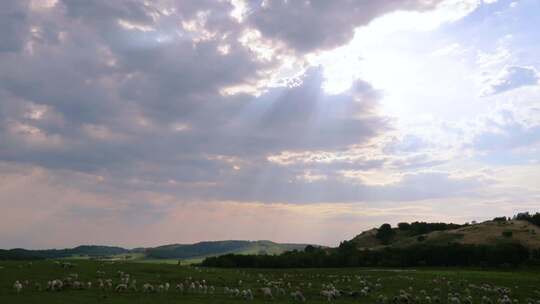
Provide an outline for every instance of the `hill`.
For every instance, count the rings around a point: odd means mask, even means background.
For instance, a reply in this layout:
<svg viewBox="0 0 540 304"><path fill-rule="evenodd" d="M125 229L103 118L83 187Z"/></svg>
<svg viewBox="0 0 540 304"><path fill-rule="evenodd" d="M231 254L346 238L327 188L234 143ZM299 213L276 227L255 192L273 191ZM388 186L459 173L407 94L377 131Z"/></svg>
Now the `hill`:
<svg viewBox="0 0 540 304"><path fill-rule="evenodd" d="M475 224L459 225L449 224L446 229L439 229L424 233L420 233L409 229L405 226L394 228L389 233L386 241L380 237L380 229L373 229L363 232L352 239L351 242L355 244L358 249L404 248L410 246L423 244L428 245L465 244L474 245L492 245L502 243L518 243L529 249L533 249L540 248L540 227L523 220L493 220Z"/></svg>
<svg viewBox="0 0 540 304"><path fill-rule="evenodd" d="M233 240L229 241L213 241L201 242L193 244L174 244L148 248L144 248L140 247L132 249L127 249L119 247L107 246L84 245L73 248L59 249L31 250L23 249L19 248L6 250L0 250L0 260L33 259L85 258L101 259L132 260L142 261L146 260L185 259L195 260L207 257L231 253L242 254L279 254L289 250L302 250L308 245L304 244L284 244L267 241L252 241Z"/></svg>
<svg viewBox="0 0 540 304"><path fill-rule="evenodd" d="M457 224L416 222L410 223L399 223L396 228L384 223L378 228L365 231L352 239L341 242L337 248L321 248L309 246L302 251L290 251L280 255L245 255L231 254L207 258L200 264L211 267L315 268L328 267L413 267L428 266L439 267L444 266L485 267L511 267L540 265L540 213L533 214L521 213L511 219L502 217L481 223L459 225Z"/></svg>
<svg viewBox="0 0 540 304"><path fill-rule="evenodd" d="M44 259L65 258L78 256L93 257L95 258L128 253L130 251L121 247L86 245L73 248L59 249L30 250L19 248L7 250L0 250L0 259Z"/></svg>
<svg viewBox="0 0 540 304"><path fill-rule="evenodd" d="M303 250L308 244L282 244L269 241L251 241L231 240L227 241L201 242L193 244L178 244L162 246L153 248L149 248L145 250L146 257L150 258L167 259L182 259L203 257L220 255L229 253L244 254L279 254L291 250Z"/></svg>

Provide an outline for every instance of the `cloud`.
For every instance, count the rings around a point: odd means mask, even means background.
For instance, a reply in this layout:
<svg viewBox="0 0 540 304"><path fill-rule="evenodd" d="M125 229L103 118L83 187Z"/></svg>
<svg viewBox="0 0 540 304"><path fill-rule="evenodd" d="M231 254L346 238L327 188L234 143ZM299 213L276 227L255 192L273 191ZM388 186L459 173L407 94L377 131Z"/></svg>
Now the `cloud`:
<svg viewBox="0 0 540 304"><path fill-rule="evenodd" d="M313 52L318 50L331 49L347 43L353 36L356 28L367 24L377 17L393 11L404 10L423 11L436 8L442 0L431 0L427 1L415 0L400 1L386 0L369 2L355 1L323 1L259 1L252 3L248 10L248 22L251 24L265 36L283 42L289 47L301 53Z"/></svg>
<svg viewBox="0 0 540 304"><path fill-rule="evenodd" d="M313 240L330 229L323 242L338 238L339 225L345 223L348 234L360 228L353 220L391 220L398 212L430 214L429 207L412 205L426 201L491 198L490 191L499 186L497 181L475 171L466 175L453 170L451 161L467 157L456 153L471 136L463 130L446 132L444 123L398 130L397 117L389 117L380 106L387 93L354 73L351 84L344 85L339 94L324 91L324 67L310 65L307 53L333 49L349 42L355 30L388 13L402 11L443 11L428 18L438 22L456 19L445 13L456 9L461 17L479 4L469 0L464 7L445 1L250 1L243 11L237 1L75 1L0 1L0 195L2 208L11 216L0 225L2 243L35 246L61 246L82 240L135 245L143 238L145 243L174 242L181 222L189 224L181 239L191 241L206 238L258 238L297 241L314 230ZM508 134L517 134L520 140L479 133L467 148L484 151L506 142L517 148L532 138L525 133L538 131L521 124ZM504 79L493 83L494 90L500 91L531 83L530 68L514 66L508 69ZM257 232L241 228L263 222ZM291 229L303 224L294 237L286 238ZM298 223L299 216L308 213L314 217ZM382 75L394 71L378 68ZM221 228L229 222L229 234ZM420 120L415 113L406 119ZM76 236L68 227L78 227Z"/></svg>
<svg viewBox="0 0 540 304"><path fill-rule="evenodd" d="M24 0L5 0L0 5L0 49L0 53L5 52L19 52L24 46L25 38L29 33L29 26L27 13L28 7L28 1Z"/></svg>
<svg viewBox="0 0 540 304"><path fill-rule="evenodd" d="M391 202L383 202L376 207L365 203L323 203L304 205L281 203L270 204L256 201L190 201L181 196L141 191L114 193L99 193L82 189L81 180L88 184L101 182L91 176L65 171L48 170L35 167L0 163L1 174L0 179L0 206L4 211L9 209L9 216L0 221L0 247L7 248L23 246L33 248L76 246L82 243L105 244L130 247L161 245L166 243L195 242L204 239L269 239L285 242L309 242L334 245L346 235L351 237L363 230L388 222L416 219L422 220L435 219L439 216L430 204L398 204Z"/></svg>
<svg viewBox="0 0 540 304"><path fill-rule="evenodd" d="M100 177L106 182L84 186L96 191L114 192L136 190L174 192L184 188L189 199L208 198L219 200L235 196L247 198L252 190L239 184L255 180L267 171L279 174L276 178L286 180L291 177L303 175L308 168L273 168L280 166L266 161L267 157L285 151L344 150L353 145L364 145L390 128L387 119L378 113L377 106L381 93L364 81L358 79L349 90L341 94L329 95L322 90L322 69L314 67L284 85L268 87L257 96L245 93L223 94L223 89L232 86L249 85L266 79L279 68L280 59L262 59L239 39L250 29L230 15L234 7L226 2L216 4L212 2L189 3L167 2L151 6L138 1L86 2L64 0L46 7L26 11L33 23L32 35L22 36L31 47L0 58L0 95L3 101L0 107L0 160L23 165L31 165L53 170L66 170ZM343 164L323 169L331 174L340 167L370 167L375 164ZM222 45L229 46L227 54L219 50Z"/></svg>
<svg viewBox="0 0 540 304"><path fill-rule="evenodd" d="M535 68L531 67L513 66L509 66L504 69L500 74L500 75L490 80L488 86L485 90L483 95L493 95L516 89L521 87L528 86L533 86L538 84L540 79L539 74Z"/></svg>

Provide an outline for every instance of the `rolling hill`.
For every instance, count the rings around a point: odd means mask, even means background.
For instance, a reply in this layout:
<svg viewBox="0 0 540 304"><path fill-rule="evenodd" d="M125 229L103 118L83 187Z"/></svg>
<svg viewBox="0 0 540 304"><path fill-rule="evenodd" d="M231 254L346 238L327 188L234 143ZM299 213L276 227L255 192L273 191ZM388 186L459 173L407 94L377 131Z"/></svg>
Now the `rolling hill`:
<svg viewBox="0 0 540 304"><path fill-rule="evenodd" d="M177 259L195 258L219 255L230 253L245 254L279 254L291 250L303 250L308 244L282 244L269 241L248 241L232 240L230 241L224 241L202 242L191 244L179 244L169 245L146 249L145 253L148 258Z"/></svg>
<svg viewBox="0 0 540 304"><path fill-rule="evenodd" d="M378 228L365 231L355 237L351 241L360 249L381 249L386 247L401 248L419 244L434 245L444 245L453 243L481 245L493 245L499 243L518 243L528 248L536 249L540 247L540 227L526 221L520 220L510 220L506 221L488 221L476 224L462 225L458 225L454 228L435 231L430 231L426 233L416 233L406 229L392 228L393 232L386 243L377 237Z"/></svg>
<svg viewBox="0 0 540 304"><path fill-rule="evenodd" d="M189 259L193 260L230 253L243 254L279 254L291 250L303 250L308 244L284 244L267 241L253 241L231 240L229 241L213 241L201 242L193 244L176 244L147 248L124 249L120 247L87 245L64 249L29 250L19 248L7 250L0 250L0 259L47 259L70 258L91 258L108 259L141 260Z"/></svg>

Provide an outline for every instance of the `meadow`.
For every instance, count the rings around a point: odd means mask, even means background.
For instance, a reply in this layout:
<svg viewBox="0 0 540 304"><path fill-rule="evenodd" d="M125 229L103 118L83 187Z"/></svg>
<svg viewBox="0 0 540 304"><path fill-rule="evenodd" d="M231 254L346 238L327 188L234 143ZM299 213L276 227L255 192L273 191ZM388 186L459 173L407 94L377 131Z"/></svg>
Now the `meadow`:
<svg viewBox="0 0 540 304"><path fill-rule="evenodd" d="M532 269L510 270L485 270L452 268L430 269L374 269L364 268L314 269L222 269L154 263L105 262L88 260L71 260L72 268L61 267L63 262L46 260L42 261L0 261L0 303L234 303L244 302L263 303L286 303L303 302L316 303L340 302L345 303L404 304L414 303L433 304L441 303L462 304L514 304L521 303L540 304L540 271ZM47 282L55 279L63 281L63 289L56 291L47 290ZM136 290L116 291L122 280L131 287L135 281ZM22 287L19 293L13 286L16 281L20 281ZM112 282L110 286L100 287L99 280ZM272 299L260 288L268 288L272 293ZM143 284L151 285L153 290L143 291ZM290 293L299 291L301 296L292 297ZM182 290L177 289L178 283L182 283ZM253 296L253 300L248 294L247 289ZM79 288L75 282L81 282Z"/></svg>

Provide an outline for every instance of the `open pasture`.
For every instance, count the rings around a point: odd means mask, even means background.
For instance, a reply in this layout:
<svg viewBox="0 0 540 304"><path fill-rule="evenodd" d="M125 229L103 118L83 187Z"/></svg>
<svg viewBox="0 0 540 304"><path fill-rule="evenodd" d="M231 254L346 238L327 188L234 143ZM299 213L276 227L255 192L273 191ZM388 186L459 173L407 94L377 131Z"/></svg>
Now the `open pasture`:
<svg viewBox="0 0 540 304"><path fill-rule="evenodd" d="M104 262L82 260L69 262L59 261L0 261L0 303L238 303L246 302L259 303L329 303L418 304L540 304L540 272L531 270L509 271L487 271L460 269L360 269L354 268L332 269L222 269L187 267L168 264Z"/></svg>

